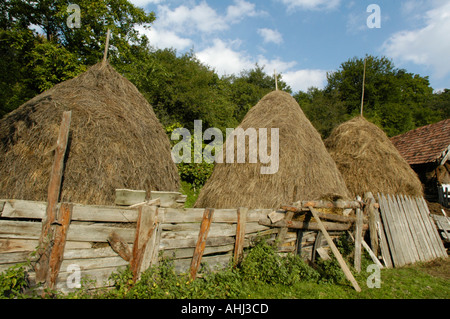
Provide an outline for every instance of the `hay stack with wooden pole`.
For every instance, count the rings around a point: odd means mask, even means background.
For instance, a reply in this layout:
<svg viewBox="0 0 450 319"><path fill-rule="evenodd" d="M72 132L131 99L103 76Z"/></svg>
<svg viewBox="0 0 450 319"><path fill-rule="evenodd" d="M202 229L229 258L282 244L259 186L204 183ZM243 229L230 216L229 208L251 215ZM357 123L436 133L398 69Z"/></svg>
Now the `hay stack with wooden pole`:
<svg viewBox="0 0 450 319"><path fill-rule="evenodd" d="M61 192L61 201L105 205L114 204L115 189L122 188L140 190L153 191L179 191L179 175L171 157L170 142L155 114L151 106L132 83L119 74L105 61L92 66L89 70L75 78L59 84L32 99L0 120L0 198L19 199L43 201L47 199L48 185L61 118L64 111L72 111L72 119Z"/></svg>
<svg viewBox="0 0 450 319"><path fill-rule="evenodd" d="M227 208L246 207L251 209L266 208L278 209L283 204L295 202L301 200L312 200L336 198L349 199L349 194L343 179L334 162L328 153L319 134L306 117L298 104L290 94L280 91L274 91L265 96L259 103L250 110L239 127L245 130L253 128L260 132L262 127L268 129L268 154L271 154L271 129L279 128L279 164L278 171L274 174L261 174L261 168L269 165L261 163L260 159L255 163L249 163L249 143L246 143L246 160L244 164L235 163L216 163L213 173L201 192L195 206L201 208ZM226 153L227 143L223 147L223 153ZM235 156L237 146L235 142Z"/></svg>
<svg viewBox="0 0 450 319"><path fill-rule="evenodd" d="M423 192L421 183L418 177L382 130L374 124L370 123L363 116L359 116L351 120L342 124L333 130L330 136L325 140L325 144L330 154L336 163L345 180L347 186L352 195L357 196L364 196L365 192L392 194L401 194L413 196L423 196Z"/></svg>

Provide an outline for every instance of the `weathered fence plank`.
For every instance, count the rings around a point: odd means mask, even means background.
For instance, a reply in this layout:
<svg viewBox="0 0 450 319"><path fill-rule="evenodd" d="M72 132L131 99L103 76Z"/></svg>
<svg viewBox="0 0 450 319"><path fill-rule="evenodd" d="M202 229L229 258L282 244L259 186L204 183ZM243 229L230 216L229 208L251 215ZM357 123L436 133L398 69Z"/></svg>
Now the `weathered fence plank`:
<svg viewBox="0 0 450 319"><path fill-rule="evenodd" d="M246 208L239 208L237 211L237 216L238 222L236 228L236 235L234 253L234 261L235 265L237 265L242 261L243 255L244 246L246 229L246 225L248 209Z"/></svg>
<svg viewBox="0 0 450 319"><path fill-rule="evenodd" d="M204 214L196 246L192 260L190 268L190 278L195 279L200 266L204 251L205 250L206 242L212 221L212 218L214 214L214 209L205 209Z"/></svg>
<svg viewBox="0 0 450 319"><path fill-rule="evenodd" d="M362 242L363 238L362 237L363 215L361 208L357 208L356 211L356 216L357 218L355 228L355 246L354 265L356 270L359 274L361 271L361 266Z"/></svg>

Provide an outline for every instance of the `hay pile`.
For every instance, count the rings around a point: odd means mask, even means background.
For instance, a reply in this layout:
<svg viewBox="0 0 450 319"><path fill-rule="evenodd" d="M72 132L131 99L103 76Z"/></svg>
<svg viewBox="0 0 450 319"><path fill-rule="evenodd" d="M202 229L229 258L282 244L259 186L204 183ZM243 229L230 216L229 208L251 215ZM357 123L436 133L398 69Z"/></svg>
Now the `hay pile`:
<svg viewBox="0 0 450 319"><path fill-rule="evenodd" d="M133 84L119 74L108 64L103 65L99 63L91 67L88 71L73 79L59 84L32 99L0 120L0 198L4 198L46 201L50 173L54 157L55 147L63 112L72 111L69 144L66 156L64 177L62 185L61 201L103 205L114 204L115 188L124 188L143 190L172 191L179 191L179 178L176 167L172 160L169 140L150 105Z"/></svg>
<svg viewBox="0 0 450 319"><path fill-rule="evenodd" d="M245 130L249 128L267 128L269 132L268 143L270 148L271 142L270 128L279 128L279 169L277 173L272 175L262 175L260 168L269 166L258 161L255 165L248 162L248 142L246 149L246 155L247 159L245 164L232 163L216 164L212 175L201 192L195 206L201 208L229 208L246 207L251 209L264 208L276 209L285 204L290 204L299 200L311 200L334 197L348 198L348 192L342 177L327 151L319 134L308 120L295 100L287 93L276 91L267 95L255 106L248 113L239 127ZM223 148L225 153L226 143Z"/></svg>
<svg viewBox="0 0 450 319"><path fill-rule="evenodd" d="M363 196L365 192L392 194L401 194L415 196L423 196L423 192L421 183L418 177L398 151L383 131L375 125L367 121L363 117L359 116L335 128L329 138L325 140L325 144L329 152L336 163L344 178L350 192L354 195Z"/></svg>

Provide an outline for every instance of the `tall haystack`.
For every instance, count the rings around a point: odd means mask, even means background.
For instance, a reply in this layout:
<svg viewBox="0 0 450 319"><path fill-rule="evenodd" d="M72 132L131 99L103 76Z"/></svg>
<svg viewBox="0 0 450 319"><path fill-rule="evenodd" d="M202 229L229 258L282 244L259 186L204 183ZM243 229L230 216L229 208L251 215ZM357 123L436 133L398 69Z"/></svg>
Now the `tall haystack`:
<svg viewBox="0 0 450 319"><path fill-rule="evenodd" d="M358 116L334 129L329 138L325 140L325 144L329 152L336 163L344 178L350 192L354 195L358 195L363 196L365 192L392 194L401 194L413 196L423 196L422 186L418 177L382 130L362 117Z"/></svg>
<svg viewBox="0 0 450 319"><path fill-rule="evenodd" d="M54 152L63 112L72 110L72 118L61 193L61 201L89 204L107 205L114 204L115 189L122 188L151 191L179 191L179 178L176 167L172 160L169 139L150 105L133 84L118 73L108 64L97 63L86 72L75 78L59 84L32 99L0 120L0 198L46 201L50 173L54 157Z"/></svg>
<svg viewBox="0 0 450 319"><path fill-rule="evenodd" d="M271 146L271 129L279 128L279 170L274 174L261 174L261 167L268 167L268 164L263 164L260 160L255 164L250 163L248 156L249 142L246 148L246 160L245 164L231 163L216 164L212 175L201 192L195 206L201 208L229 208L246 207L251 209L264 208L276 209L285 204L290 204L299 200L313 200L334 197L347 199L349 195L342 177L327 151L319 134L306 117L298 104L290 94L279 91L275 91L267 95L255 106L248 113L239 127L244 130L255 128L258 132L260 128L268 128L268 145ZM223 152L226 153L226 143L223 147ZM237 146L235 142L235 153Z"/></svg>

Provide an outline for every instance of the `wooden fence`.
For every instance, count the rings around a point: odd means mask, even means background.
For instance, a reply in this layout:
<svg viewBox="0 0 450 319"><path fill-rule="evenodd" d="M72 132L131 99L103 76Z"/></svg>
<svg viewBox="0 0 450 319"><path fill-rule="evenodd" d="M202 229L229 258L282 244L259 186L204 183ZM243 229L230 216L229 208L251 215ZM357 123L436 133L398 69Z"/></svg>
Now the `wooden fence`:
<svg viewBox="0 0 450 319"><path fill-rule="evenodd" d="M49 255L52 256L60 252L61 257L54 262L50 262L44 280L49 287L64 291L68 290L68 283L74 276L74 271L79 270L82 277L96 281L96 287L107 287L112 284L107 280L111 274L130 265L137 276L151 265L157 264L161 257L173 259L176 270L180 272L190 272L194 278L200 269L200 264L206 264L213 268L225 266L233 260L238 261L242 259L244 248L250 247L257 238L265 238L272 241L278 240L280 254L297 252L307 259L314 257L316 249L321 248L327 241L323 238L316 239L320 229L316 220L305 220L306 209L287 207L276 212L270 209L250 210L244 208L238 209L191 209L179 208L180 200L173 197L168 199L163 192L151 195L159 198L148 204L132 207L121 207L89 206L63 203L57 205L57 227L62 229L61 216L66 207L70 212L64 237L53 241ZM39 265L40 255L35 253L39 244L47 210L47 203L18 200L0 200L0 272L15 264L30 260L34 266ZM321 216L329 221L323 223L332 236L336 237L343 231L350 229L355 218L317 212ZM327 205L337 207L335 203L320 202L313 205L327 210ZM36 274L31 268L30 275L32 282L36 282ZM304 205L312 205L310 201Z"/></svg>
<svg viewBox="0 0 450 319"><path fill-rule="evenodd" d="M249 210L244 208L236 209L192 209L180 208L184 198L179 193L154 193L150 202L129 207L88 206L75 204L57 204L57 222L51 224L56 230L48 252L49 260L43 281L34 269L39 269L42 254L37 254L48 206L46 202L37 202L18 200L0 200L0 273L15 264L29 260L36 267L28 272L32 282L45 282L45 286L65 292L70 290L77 271L82 278L91 279L95 282L95 287L108 287L112 284L108 279L112 273L130 266L137 279L142 271L157 263L163 258L172 258L177 272L190 273L194 279L199 273L201 264L206 264L213 268L220 268L233 261L238 262L243 258L244 248L252 246L256 239L263 237L278 243L279 254L295 253L312 262L318 257L326 258L331 251L340 262L342 268L356 289L360 289L334 246L332 240L344 233L352 233L355 241L355 269L360 272L361 252L363 248L368 251L375 263L389 267L396 267L419 261L424 261L447 256L446 252L423 199L413 199L402 196L397 197L378 195L378 202L370 195L362 201L305 201L283 206L277 211L269 209ZM365 239L370 238L370 244L366 243Z"/></svg>
<svg viewBox="0 0 450 319"><path fill-rule="evenodd" d="M447 253L438 232L425 201L423 198L416 198L400 195L395 196L378 194L380 209L386 236L387 243L389 247L390 256L395 267L399 267L421 261L429 261L434 259L447 257Z"/></svg>

